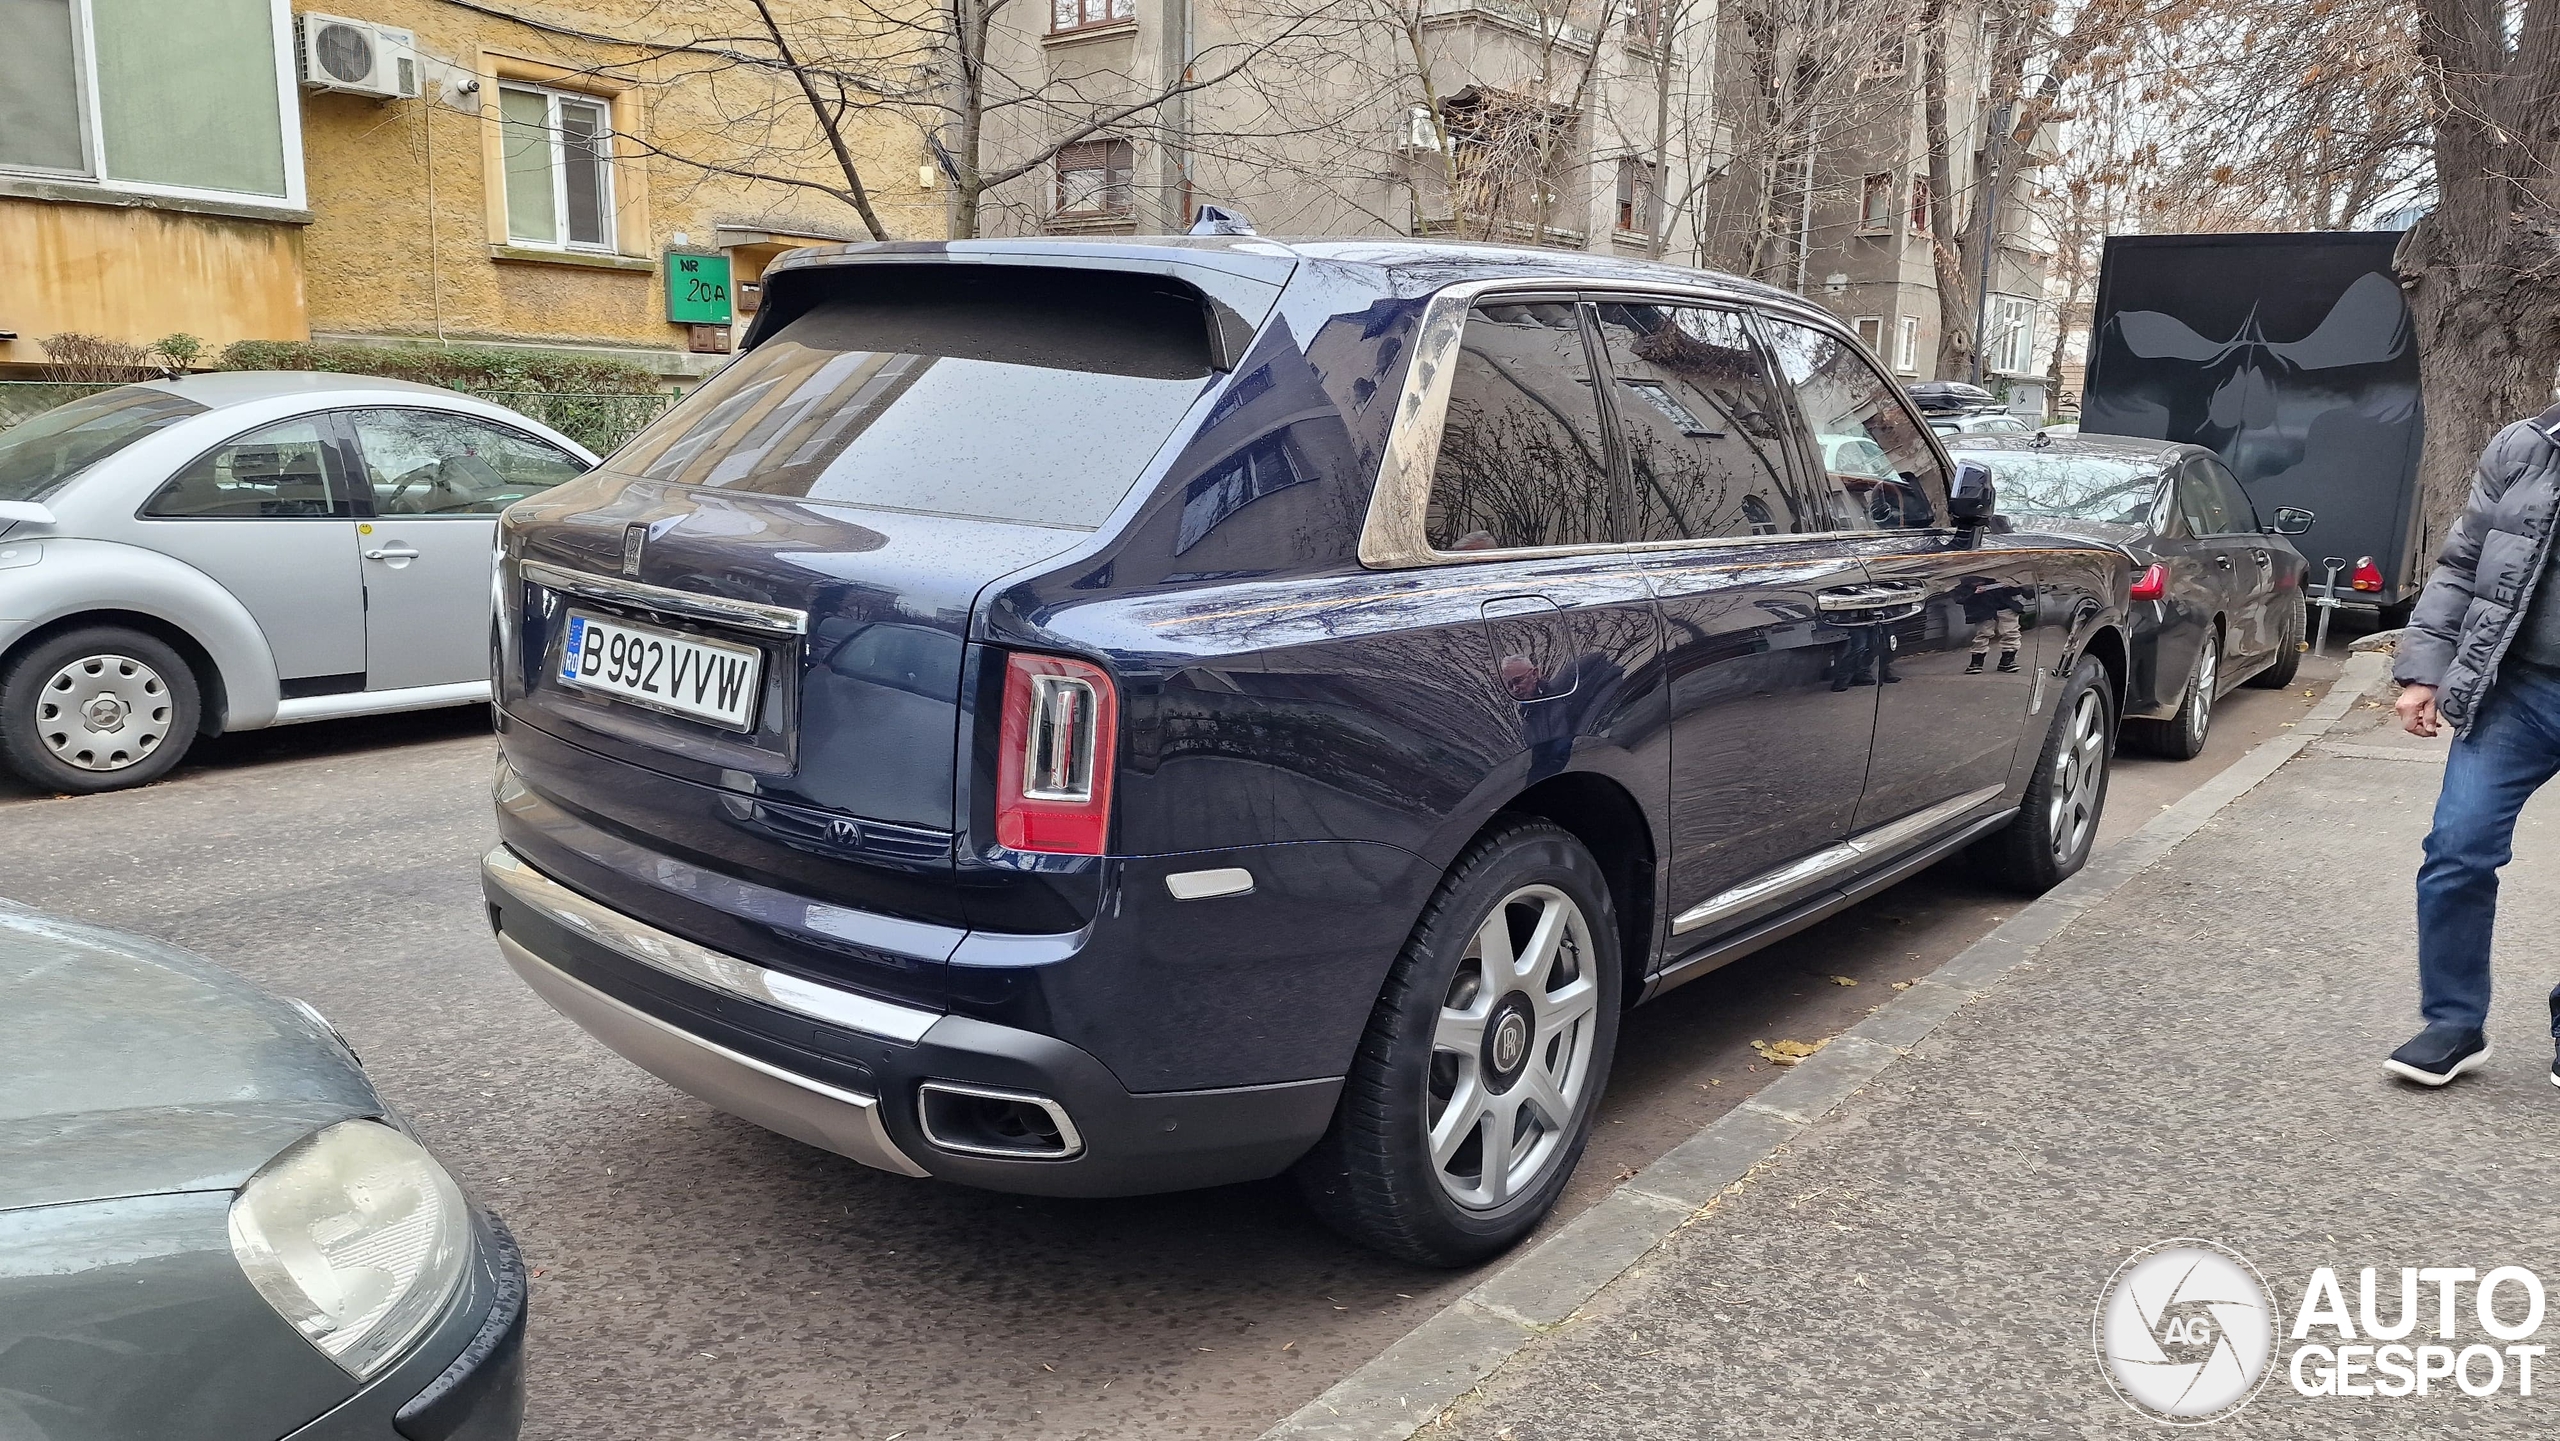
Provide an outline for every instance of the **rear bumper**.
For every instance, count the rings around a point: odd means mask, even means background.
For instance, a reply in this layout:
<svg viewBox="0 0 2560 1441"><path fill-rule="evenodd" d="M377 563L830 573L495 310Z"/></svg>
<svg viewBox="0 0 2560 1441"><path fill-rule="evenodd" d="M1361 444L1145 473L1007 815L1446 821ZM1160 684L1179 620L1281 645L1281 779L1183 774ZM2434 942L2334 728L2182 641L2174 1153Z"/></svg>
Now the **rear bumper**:
<svg viewBox="0 0 2560 1441"><path fill-rule="evenodd" d="M632 1062L718 1109L880 1170L1021 1193L1070 1196L1129 1195L1223 1184L1275 1175L1310 1147L1329 1123L1341 1082L1334 1078L1214 1090L1131 1093L1093 1056L1054 1037L866 996L716 952L617 912L560 884L501 846L483 860L484 890L505 959L548 1004ZM937 1144L920 1122L918 1096L927 1081L1047 1099L1071 1121L1075 1149L1061 1158L1011 1158Z"/></svg>

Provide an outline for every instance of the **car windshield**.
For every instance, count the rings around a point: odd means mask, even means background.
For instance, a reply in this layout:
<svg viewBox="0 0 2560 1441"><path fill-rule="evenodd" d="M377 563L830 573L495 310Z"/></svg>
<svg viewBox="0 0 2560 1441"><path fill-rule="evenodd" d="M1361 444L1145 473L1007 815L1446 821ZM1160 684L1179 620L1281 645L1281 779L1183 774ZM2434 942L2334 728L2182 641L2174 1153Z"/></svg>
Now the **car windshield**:
<svg viewBox="0 0 2560 1441"><path fill-rule="evenodd" d="M836 291L732 363L604 464L611 473L864 506L1082 528L1097 527L1132 487L1212 374L1205 307L1197 293L1149 275L1031 268L885 265L836 272Z"/></svg>
<svg viewBox="0 0 2560 1441"><path fill-rule="evenodd" d="M66 403L0 433L0 501L34 501L43 499L89 466L149 435L210 408L198 402L164 391L141 386L125 386Z"/></svg>
<svg viewBox="0 0 2560 1441"><path fill-rule="evenodd" d="M1959 448L1954 453L1959 459L1980 461L1991 467L1997 484L1999 509L2006 514L2064 518L2139 526L2149 518L2161 472L2158 461L2057 453Z"/></svg>

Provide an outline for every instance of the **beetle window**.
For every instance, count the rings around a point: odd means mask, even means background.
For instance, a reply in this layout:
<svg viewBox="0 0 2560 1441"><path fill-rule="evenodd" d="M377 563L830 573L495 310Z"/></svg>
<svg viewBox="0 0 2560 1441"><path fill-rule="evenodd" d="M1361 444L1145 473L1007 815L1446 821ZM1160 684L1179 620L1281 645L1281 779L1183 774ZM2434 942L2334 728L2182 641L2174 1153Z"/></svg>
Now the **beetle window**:
<svg viewBox="0 0 2560 1441"><path fill-rule="evenodd" d="M1454 369L1448 409L1426 517L1426 538L1435 550L1461 552L1610 542L1608 466L1593 378L1577 306L1566 301L1482 305L1468 317Z"/></svg>
<svg viewBox="0 0 2560 1441"><path fill-rule="evenodd" d="M318 422L305 418L259 429L201 456L178 473L146 504L144 516L163 519L261 519L345 517L352 513L338 483Z"/></svg>

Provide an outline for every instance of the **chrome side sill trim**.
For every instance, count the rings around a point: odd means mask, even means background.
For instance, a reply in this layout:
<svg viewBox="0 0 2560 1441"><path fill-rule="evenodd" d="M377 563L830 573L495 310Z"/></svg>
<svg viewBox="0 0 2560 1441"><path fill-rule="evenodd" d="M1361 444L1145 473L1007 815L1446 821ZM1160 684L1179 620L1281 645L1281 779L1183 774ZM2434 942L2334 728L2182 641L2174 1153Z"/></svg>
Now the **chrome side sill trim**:
<svg viewBox="0 0 2560 1441"><path fill-rule="evenodd" d="M1800 858L1718 894L1679 914L1672 923L1672 933L1682 934L1804 888L1866 860L1885 855L1998 799L2003 787L1994 785L1930 806Z"/></svg>
<svg viewBox="0 0 2560 1441"><path fill-rule="evenodd" d="M278 726L385 713L489 702L492 698L490 682L481 680L373 691L340 692L326 695L279 700L271 725Z"/></svg>
<svg viewBox="0 0 2560 1441"><path fill-rule="evenodd" d="M483 878L555 923L583 935L621 955L688 982L836 1026L912 1045L941 1018L939 1013L874 998L777 971L689 942L628 917L550 880L502 845L487 853L482 862Z"/></svg>
<svg viewBox="0 0 2560 1441"><path fill-rule="evenodd" d="M885 1126L877 1099L800 1076L684 1032L607 995L558 970L503 933L497 937L501 954L531 989L559 1013L635 1065L720 1110L777 1133L880 1170L915 1177L930 1175L894 1143Z"/></svg>
<svg viewBox="0 0 2560 1441"><path fill-rule="evenodd" d="M525 580L553 590L632 605L775 634L805 635L809 628L808 614L803 610L667 588L624 579L570 570L531 560L519 562L518 573Z"/></svg>

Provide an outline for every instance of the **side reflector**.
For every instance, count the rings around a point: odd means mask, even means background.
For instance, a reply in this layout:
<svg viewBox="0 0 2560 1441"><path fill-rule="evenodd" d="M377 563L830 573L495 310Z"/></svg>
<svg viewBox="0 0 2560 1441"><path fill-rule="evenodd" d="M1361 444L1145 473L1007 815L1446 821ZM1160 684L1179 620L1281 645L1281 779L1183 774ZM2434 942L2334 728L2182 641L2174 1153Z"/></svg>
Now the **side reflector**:
<svg viewBox="0 0 2560 1441"><path fill-rule="evenodd" d="M1100 855L1107 847L1116 740L1116 694L1106 673L1089 663L1052 656L1019 653L1008 655L999 742L996 840L1010 849L1050 853Z"/></svg>

